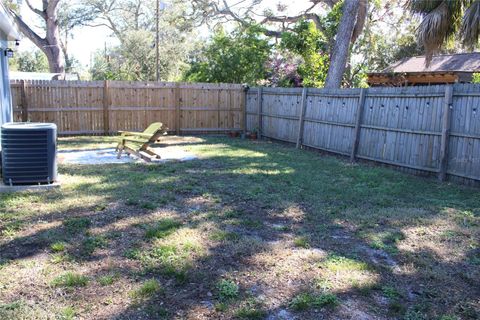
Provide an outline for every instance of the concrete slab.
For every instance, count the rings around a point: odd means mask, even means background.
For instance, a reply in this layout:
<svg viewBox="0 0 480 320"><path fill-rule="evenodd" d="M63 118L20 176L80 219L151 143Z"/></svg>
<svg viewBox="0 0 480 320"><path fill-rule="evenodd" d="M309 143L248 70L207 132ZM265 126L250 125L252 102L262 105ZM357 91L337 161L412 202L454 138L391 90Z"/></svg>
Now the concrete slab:
<svg viewBox="0 0 480 320"><path fill-rule="evenodd" d="M57 155L58 161L61 164L107 164L130 163L138 161L142 161L137 158L132 156L123 155L120 159L117 159L117 155L114 148L105 148L101 149L73 150L66 150L58 151Z"/></svg>
<svg viewBox="0 0 480 320"><path fill-rule="evenodd" d="M132 155L122 154L121 158L117 160L117 155L114 148L107 148L103 149L78 150L66 151L58 151L58 160L60 164L80 164L84 165L107 164L138 163L144 163L144 161ZM197 159L197 156L184 150L183 148L176 146L165 146L167 147L154 148L155 153L159 154L161 158L152 161L152 163L163 163L173 161L187 161Z"/></svg>
<svg viewBox="0 0 480 320"><path fill-rule="evenodd" d="M61 184L60 182L56 182L51 184L31 185L14 185L16 186L5 185L2 180L2 182L0 182L0 193L5 193L26 192L24 191L33 192L38 192L50 190L60 188Z"/></svg>
<svg viewBox="0 0 480 320"><path fill-rule="evenodd" d="M153 148L154 152L162 158L151 161L157 163L162 163L176 161L189 161L194 160L199 158L194 154L190 153L186 151L182 148L177 146L164 146L166 147Z"/></svg>

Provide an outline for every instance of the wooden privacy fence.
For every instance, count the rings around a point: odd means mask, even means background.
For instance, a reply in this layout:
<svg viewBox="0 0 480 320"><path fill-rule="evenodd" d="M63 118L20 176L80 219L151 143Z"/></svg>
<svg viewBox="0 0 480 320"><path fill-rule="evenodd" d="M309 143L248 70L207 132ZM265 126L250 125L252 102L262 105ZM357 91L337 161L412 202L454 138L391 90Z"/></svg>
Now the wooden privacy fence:
<svg viewBox="0 0 480 320"><path fill-rule="evenodd" d="M252 88L248 91L246 106L246 130L257 130L260 136L296 143L297 147L305 146L348 156L353 160L359 158L426 172L436 173L442 181L448 175L480 181L480 86L469 84L456 84L448 86L436 86L393 88L345 89L275 88Z"/></svg>
<svg viewBox="0 0 480 320"><path fill-rule="evenodd" d="M245 96L243 85L231 84L203 84L148 82L94 81L11 81L12 96L15 121L49 122L57 124L59 134L110 134L122 130L136 131L145 129L150 123L158 121L166 123L170 130L178 134L192 132L222 132L243 129Z"/></svg>

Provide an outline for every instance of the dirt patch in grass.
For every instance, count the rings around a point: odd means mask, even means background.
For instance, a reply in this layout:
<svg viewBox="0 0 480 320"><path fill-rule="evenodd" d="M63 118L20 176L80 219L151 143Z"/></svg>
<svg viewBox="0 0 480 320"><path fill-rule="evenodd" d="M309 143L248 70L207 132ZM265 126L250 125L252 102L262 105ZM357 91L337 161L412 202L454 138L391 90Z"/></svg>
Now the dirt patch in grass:
<svg viewBox="0 0 480 320"><path fill-rule="evenodd" d="M475 319L480 316L480 248L480 194L479 190L414 177L382 168L350 164L340 159L262 141L255 142L219 137L170 137L161 143L180 147L199 156L198 160L184 163L99 165L61 165L60 170L64 183L61 189L39 194L0 194L0 319L74 318L85 319L134 319L157 318L186 319ZM115 137L76 137L59 140L62 149L83 149L113 146Z"/></svg>

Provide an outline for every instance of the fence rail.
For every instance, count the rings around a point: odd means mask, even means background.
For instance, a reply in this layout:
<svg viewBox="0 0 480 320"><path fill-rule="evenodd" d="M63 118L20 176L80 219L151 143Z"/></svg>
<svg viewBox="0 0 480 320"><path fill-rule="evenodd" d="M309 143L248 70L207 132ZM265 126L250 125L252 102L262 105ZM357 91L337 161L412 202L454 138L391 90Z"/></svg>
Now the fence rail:
<svg viewBox="0 0 480 320"><path fill-rule="evenodd" d="M468 84L454 84L456 85L395 88L342 89L283 88L251 88L247 94L245 114L246 122L246 130L258 130L260 136L294 143L299 147L304 146L348 156L352 159L363 159L437 174L440 180L445 180L448 175L480 181L480 86Z"/></svg>
<svg viewBox="0 0 480 320"><path fill-rule="evenodd" d="M149 123L157 121L164 122L173 132L221 132L243 129L244 116L245 94L242 86L235 84L199 84L156 82L87 81L11 81L14 116L15 121L49 122L57 124L59 134L110 134L122 130L143 130Z"/></svg>

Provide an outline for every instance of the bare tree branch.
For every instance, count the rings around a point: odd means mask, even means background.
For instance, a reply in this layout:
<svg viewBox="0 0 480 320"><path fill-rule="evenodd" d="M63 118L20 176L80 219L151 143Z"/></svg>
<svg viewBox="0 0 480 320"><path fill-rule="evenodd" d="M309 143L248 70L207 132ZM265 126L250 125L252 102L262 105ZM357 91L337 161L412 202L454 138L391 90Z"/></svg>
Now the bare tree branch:
<svg viewBox="0 0 480 320"><path fill-rule="evenodd" d="M23 34L30 40L38 47L41 49L47 45L46 41L45 39L41 37L35 32L24 22L20 16L16 14L13 10L9 10L12 15L21 33Z"/></svg>
<svg viewBox="0 0 480 320"><path fill-rule="evenodd" d="M31 4L30 0L27 0L25 1L30 10L32 11L41 17L45 20L47 19L46 14L45 12L41 10L36 8Z"/></svg>

